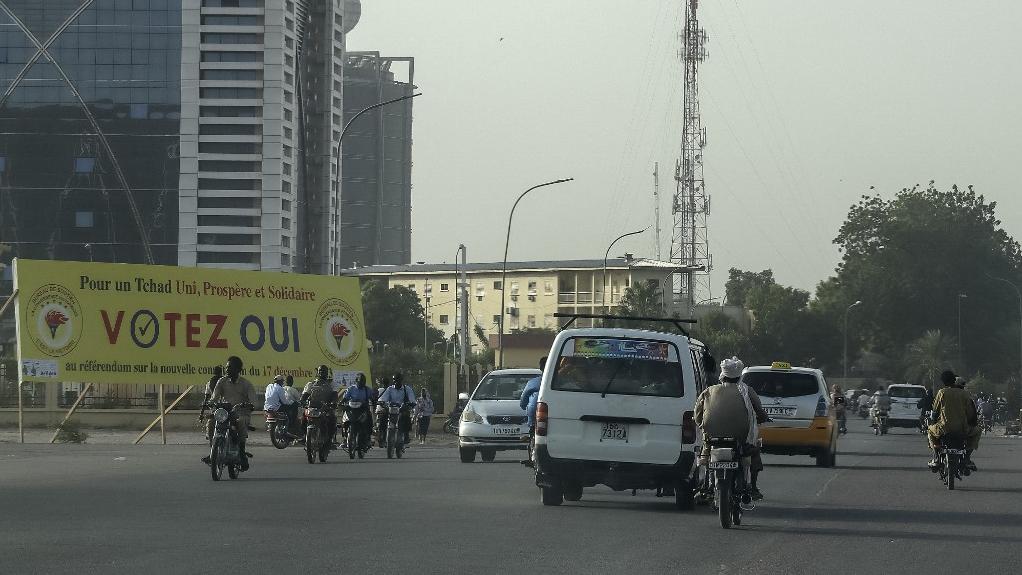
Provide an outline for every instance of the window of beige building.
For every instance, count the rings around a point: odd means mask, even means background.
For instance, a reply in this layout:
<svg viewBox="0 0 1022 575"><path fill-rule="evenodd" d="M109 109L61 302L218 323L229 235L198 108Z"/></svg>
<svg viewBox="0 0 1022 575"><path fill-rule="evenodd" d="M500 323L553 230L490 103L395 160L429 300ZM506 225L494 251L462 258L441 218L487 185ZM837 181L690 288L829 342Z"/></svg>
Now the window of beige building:
<svg viewBox="0 0 1022 575"><path fill-rule="evenodd" d="M439 318L439 323L442 325L448 325L449 323L449 315L440 315Z"/></svg>
<svg viewBox="0 0 1022 575"><path fill-rule="evenodd" d="M534 315L528 315L527 318L527 326L531 328L537 327L536 326L536 316Z"/></svg>

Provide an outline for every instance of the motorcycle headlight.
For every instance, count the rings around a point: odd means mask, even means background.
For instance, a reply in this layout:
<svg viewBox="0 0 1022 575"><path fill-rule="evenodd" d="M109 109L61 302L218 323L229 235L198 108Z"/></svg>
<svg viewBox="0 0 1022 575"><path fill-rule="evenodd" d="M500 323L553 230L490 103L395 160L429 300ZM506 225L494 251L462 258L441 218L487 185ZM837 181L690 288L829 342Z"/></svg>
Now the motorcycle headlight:
<svg viewBox="0 0 1022 575"><path fill-rule="evenodd" d="M462 414L462 421L465 422L474 423L478 424L483 422L483 418L477 413L470 409L465 409Z"/></svg>
<svg viewBox="0 0 1022 575"><path fill-rule="evenodd" d="M213 413L213 417L217 422L222 423L226 422L229 418L229 414L227 410L223 408L217 408Z"/></svg>

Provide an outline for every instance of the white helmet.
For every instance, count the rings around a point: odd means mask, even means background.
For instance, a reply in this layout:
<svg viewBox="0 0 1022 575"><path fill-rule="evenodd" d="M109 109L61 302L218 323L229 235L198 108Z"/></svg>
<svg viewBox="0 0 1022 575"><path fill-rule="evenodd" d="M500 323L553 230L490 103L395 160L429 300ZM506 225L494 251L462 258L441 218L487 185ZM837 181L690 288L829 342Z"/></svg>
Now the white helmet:
<svg viewBox="0 0 1022 575"><path fill-rule="evenodd" d="M721 363L720 377L732 379L735 378L740 378L745 367L744 363L734 355L732 358L723 360Z"/></svg>

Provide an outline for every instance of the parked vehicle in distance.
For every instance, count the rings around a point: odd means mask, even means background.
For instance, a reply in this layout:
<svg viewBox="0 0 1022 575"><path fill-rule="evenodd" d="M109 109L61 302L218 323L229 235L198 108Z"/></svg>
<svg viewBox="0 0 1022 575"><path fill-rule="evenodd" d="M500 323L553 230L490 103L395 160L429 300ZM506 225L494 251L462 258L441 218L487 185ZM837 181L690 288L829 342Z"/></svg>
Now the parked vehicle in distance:
<svg viewBox="0 0 1022 575"><path fill-rule="evenodd" d="M505 369L488 372L479 382L461 414L459 426L459 455L463 463L474 462L477 452L485 462L493 461L498 451L528 449L529 435L526 411L520 407L520 399L527 382L541 374L539 369Z"/></svg>

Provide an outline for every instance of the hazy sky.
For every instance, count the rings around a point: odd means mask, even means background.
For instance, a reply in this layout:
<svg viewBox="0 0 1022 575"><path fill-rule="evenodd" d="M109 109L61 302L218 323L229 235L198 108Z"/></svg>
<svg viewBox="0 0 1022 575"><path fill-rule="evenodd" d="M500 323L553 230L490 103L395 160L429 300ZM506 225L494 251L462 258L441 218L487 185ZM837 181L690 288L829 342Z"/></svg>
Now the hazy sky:
<svg viewBox="0 0 1022 575"><path fill-rule="evenodd" d="M709 37L709 58L700 68L702 119L707 132L706 184L713 201L709 235L714 262L713 295L720 296L728 268L773 269L780 282L808 289L832 273L839 255L832 241L850 206L873 185L888 198L903 187L935 180L943 187L971 185L997 203L1007 231L1022 239L1022 194L1018 192L1022 157L1022 81L1018 59L1022 51L1022 2L909 0L864 2L702 0L698 14ZM660 162L664 254L669 253L673 167L680 150L682 66L677 56L683 13L682 0L362 0L362 20L348 37L348 48L416 58L416 81L425 95L415 100L413 164L413 260L451 261L459 243L467 244L471 261L500 261L508 210L520 191L543 181L572 176L577 181L536 191L518 205L509 259L601 258L613 237L653 223L652 178L653 162ZM654 256L653 231L620 242L613 252Z"/></svg>

